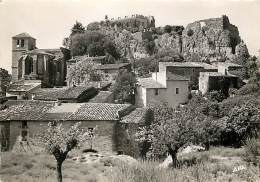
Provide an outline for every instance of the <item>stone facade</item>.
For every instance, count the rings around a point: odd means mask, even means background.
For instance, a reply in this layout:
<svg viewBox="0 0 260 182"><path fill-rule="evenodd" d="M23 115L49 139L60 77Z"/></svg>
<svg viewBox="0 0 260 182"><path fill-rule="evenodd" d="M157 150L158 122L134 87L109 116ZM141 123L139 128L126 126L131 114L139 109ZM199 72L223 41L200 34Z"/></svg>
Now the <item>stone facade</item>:
<svg viewBox="0 0 260 182"><path fill-rule="evenodd" d="M205 72L209 71L213 72L217 72L217 68L208 64L204 63L190 62L177 63L179 62L172 63L168 62L159 62L159 72L165 72L168 74L174 74L184 76L189 79L189 88L192 89L197 89L198 87L199 77L199 73L201 72Z"/></svg>
<svg viewBox="0 0 260 182"><path fill-rule="evenodd" d="M216 91L220 91L226 95L227 96L229 96L229 89L232 88L239 88L239 79L237 76L231 75L232 74L226 75L221 73L211 72L202 72L200 73L199 82L199 89L203 95L207 93L208 92L215 90Z"/></svg>
<svg viewBox="0 0 260 182"><path fill-rule="evenodd" d="M115 132L115 126L116 122L114 121L81 121L82 127L86 129L90 128L94 128L97 127L97 129L94 138L90 141L86 142L83 147L83 149L89 149L91 148L99 152L107 152L112 153L117 151L114 134ZM36 135L43 132L47 129L49 121L26 121L27 127L23 128L23 122L26 122L24 121L9 121L10 125L9 124L10 131L9 136L10 134L9 145L12 147L18 141L18 137L22 135L22 131L24 131L28 132L27 138L32 138ZM62 122L64 128L68 128L77 122L73 121L64 121L66 122Z"/></svg>
<svg viewBox="0 0 260 182"><path fill-rule="evenodd" d="M93 138L84 144L82 150L87 149L93 149L102 153L117 153L118 145L116 138L116 126L119 121L133 110L130 104L117 104L95 103L65 103L59 104L55 102L47 101L29 101L7 101L6 105L7 107L0 110L0 123L1 133L4 134L0 142L10 149L16 144L21 145L20 142L29 146L29 138L33 138L46 130L48 126L48 122L52 121L61 122L64 128L68 128L77 122L81 122L81 127L85 129L94 129L94 133Z"/></svg>
<svg viewBox="0 0 260 182"><path fill-rule="evenodd" d="M32 50L36 48L36 39L32 37L28 34L26 33L22 33L17 35L12 38L12 80L13 82L18 81L19 77L19 72L21 72L21 67L19 71L19 59L28 51Z"/></svg>
<svg viewBox="0 0 260 182"><path fill-rule="evenodd" d="M70 54L68 50L64 48L58 49L36 49L36 39L32 37L27 33L23 33L13 37L12 40L12 81L15 82L22 79L29 80L41 80L44 87L60 86L64 85L66 73L66 60L70 58Z"/></svg>
<svg viewBox="0 0 260 182"><path fill-rule="evenodd" d="M182 76L178 75L171 74L164 71L165 72L153 73L152 78L143 78L139 79L138 84L138 85L135 96L135 102L138 108L139 107L144 107L161 104L166 103L171 107L175 108L181 104L185 104L188 100L189 90L189 79Z"/></svg>

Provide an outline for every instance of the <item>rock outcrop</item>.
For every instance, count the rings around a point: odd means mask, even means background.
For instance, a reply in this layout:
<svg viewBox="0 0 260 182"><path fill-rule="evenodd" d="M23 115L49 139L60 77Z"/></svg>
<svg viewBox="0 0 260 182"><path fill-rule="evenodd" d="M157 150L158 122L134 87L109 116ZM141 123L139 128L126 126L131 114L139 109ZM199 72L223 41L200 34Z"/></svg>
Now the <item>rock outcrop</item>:
<svg viewBox="0 0 260 182"><path fill-rule="evenodd" d="M155 27L155 21L153 17L147 17L139 15L134 15L131 17L126 17L122 19L112 20L108 20L101 22L98 24L95 22L89 25L112 37L115 41L122 56L125 56L129 58L134 57L137 59L149 56L150 52L147 51L147 40L150 44L152 40L155 46L155 50L171 50L180 54L188 61L202 61L209 62L231 60L241 52L247 51L246 44L241 44L241 37L240 39L238 28L229 22L229 18L224 15L219 18L213 18L196 21L187 25L185 28L182 26L175 26Z"/></svg>
<svg viewBox="0 0 260 182"><path fill-rule="evenodd" d="M223 16L220 18L215 18L197 21L193 23L187 25L182 34L182 52L185 58L186 57L194 53L202 57L206 57L210 58L215 57L220 54L224 56L229 57L235 54L236 47L241 41L237 27L231 24L230 24L229 20L227 16Z"/></svg>

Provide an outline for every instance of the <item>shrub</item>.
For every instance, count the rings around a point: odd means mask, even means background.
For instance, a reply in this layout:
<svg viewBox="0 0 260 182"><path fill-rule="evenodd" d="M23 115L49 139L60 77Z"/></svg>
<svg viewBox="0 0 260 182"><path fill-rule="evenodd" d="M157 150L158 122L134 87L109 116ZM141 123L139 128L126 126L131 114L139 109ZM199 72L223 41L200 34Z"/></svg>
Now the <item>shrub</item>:
<svg viewBox="0 0 260 182"><path fill-rule="evenodd" d="M260 164L260 139L258 138L250 138L252 139L248 139L245 143L245 152L244 157L246 161L251 162L256 165L256 164Z"/></svg>
<svg viewBox="0 0 260 182"><path fill-rule="evenodd" d="M188 37L189 36L192 36L194 33L192 29L189 29L187 32Z"/></svg>

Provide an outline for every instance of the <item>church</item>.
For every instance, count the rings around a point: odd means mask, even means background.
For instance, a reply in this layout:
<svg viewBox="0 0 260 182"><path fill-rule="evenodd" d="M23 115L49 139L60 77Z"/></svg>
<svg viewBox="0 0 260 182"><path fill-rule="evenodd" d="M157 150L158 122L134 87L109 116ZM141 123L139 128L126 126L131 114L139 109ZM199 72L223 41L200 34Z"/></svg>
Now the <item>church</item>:
<svg viewBox="0 0 260 182"><path fill-rule="evenodd" d="M12 83L14 84L22 80L26 82L26 80L37 80L41 82L42 87L46 87L63 86L65 85L66 73L66 60L70 59L70 52L67 48L53 49L38 49L36 46L36 39L27 33L22 33L12 37Z"/></svg>

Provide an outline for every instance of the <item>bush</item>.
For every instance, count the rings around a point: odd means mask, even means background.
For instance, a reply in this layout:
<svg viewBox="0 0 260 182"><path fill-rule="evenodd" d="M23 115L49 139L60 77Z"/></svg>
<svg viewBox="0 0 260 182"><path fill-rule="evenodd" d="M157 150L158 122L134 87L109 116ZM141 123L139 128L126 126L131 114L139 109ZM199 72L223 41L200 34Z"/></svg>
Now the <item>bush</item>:
<svg viewBox="0 0 260 182"><path fill-rule="evenodd" d="M192 36L194 33L192 29L189 29L187 32L188 37L189 36Z"/></svg>
<svg viewBox="0 0 260 182"><path fill-rule="evenodd" d="M245 160L252 163L256 165L258 164L259 166L260 162L260 139L258 138L252 138L247 140L244 147L245 147L245 152L244 156Z"/></svg>

